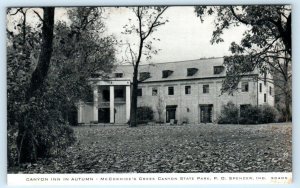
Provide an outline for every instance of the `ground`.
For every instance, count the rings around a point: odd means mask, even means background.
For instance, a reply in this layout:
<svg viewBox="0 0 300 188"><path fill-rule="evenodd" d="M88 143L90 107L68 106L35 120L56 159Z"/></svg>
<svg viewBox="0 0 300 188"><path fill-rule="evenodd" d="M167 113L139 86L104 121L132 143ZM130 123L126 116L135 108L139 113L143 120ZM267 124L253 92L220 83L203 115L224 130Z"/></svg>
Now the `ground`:
<svg viewBox="0 0 300 188"><path fill-rule="evenodd" d="M126 126L88 126L74 127L77 138L77 143L62 153L61 156L41 161L35 164L27 164L17 171L24 173L119 173L123 172L154 173L209 172L292 172L292 125L289 123L282 124L250 125L192 125L170 126L165 125L159 126L140 126L136 128L130 128ZM16 169L12 170L8 170L16 173Z"/></svg>

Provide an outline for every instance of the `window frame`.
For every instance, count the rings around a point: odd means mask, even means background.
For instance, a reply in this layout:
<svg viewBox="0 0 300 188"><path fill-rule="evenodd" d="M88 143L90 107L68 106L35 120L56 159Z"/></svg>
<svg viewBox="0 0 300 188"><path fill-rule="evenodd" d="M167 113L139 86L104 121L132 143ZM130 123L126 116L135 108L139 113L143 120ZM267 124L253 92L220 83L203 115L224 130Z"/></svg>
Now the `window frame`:
<svg viewBox="0 0 300 188"><path fill-rule="evenodd" d="M124 74L122 73L115 73L115 78L123 78Z"/></svg>
<svg viewBox="0 0 300 188"><path fill-rule="evenodd" d="M143 92L142 88L138 88L137 91L137 95L138 97L142 97L143 96Z"/></svg>
<svg viewBox="0 0 300 188"><path fill-rule="evenodd" d="M209 93L209 84L203 84L202 87L202 92L205 94Z"/></svg>
<svg viewBox="0 0 300 188"><path fill-rule="evenodd" d="M262 93L262 83L259 83L259 92Z"/></svg>
<svg viewBox="0 0 300 188"><path fill-rule="evenodd" d="M191 85L186 85L185 88L185 95L190 95L191 93Z"/></svg>
<svg viewBox="0 0 300 188"><path fill-rule="evenodd" d="M152 90L152 96L156 96L158 95L158 89L155 87L153 87ZM156 94L154 95L154 91L156 91Z"/></svg>
<svg viewBox="0 0 300 188"><path fill-rule="evenodd" d="M249 92L249 82L244 81L242 82L241 83L241 92Z"/></svg>
<svg viewBox="0 0 300 188"><path fill-rule="evenodd" d="M174 95L175 94L174 90L174 86L168 86L168 95ZM172 91L172 92L171 93L171 91Z"/></svg>
<svg viewBox="0 0 300 188"><path fill-rule="evenodd" d="M189 77L195 75L198 71L198 69L196 68L187 68L187 77Z"/></svg>
<svg viewBox="0 0 300 188"><path fill-rule="evenodd" d="M224 70L224 66L215 66L212 68L214 68L213 72L214 70L214 75L221 74Z"/></svg>

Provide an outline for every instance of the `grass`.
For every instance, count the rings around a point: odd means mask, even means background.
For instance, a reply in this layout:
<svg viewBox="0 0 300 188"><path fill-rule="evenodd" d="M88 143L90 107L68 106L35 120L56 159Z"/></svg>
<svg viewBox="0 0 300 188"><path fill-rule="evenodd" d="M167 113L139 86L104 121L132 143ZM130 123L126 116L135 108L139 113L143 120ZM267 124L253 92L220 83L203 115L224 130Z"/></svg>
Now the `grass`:
<svg viewBox="0 0 300 188"><path fill-rule="evenodd" d="M173 126L142 126L134 128L130 128L126 126L107 126L103 127L95 126L90 127L86 126L74 127L75 133L78 140L76 144L65 151L61 156L41 161L36 164L21 170L25 173L116 173L139 172L139 173L150 172L156 173L197 172L292 172L292 154L291 150L292 146L291 138L292 127L290 123L283 123L281 124L249 125L195 125Z"/></svg>

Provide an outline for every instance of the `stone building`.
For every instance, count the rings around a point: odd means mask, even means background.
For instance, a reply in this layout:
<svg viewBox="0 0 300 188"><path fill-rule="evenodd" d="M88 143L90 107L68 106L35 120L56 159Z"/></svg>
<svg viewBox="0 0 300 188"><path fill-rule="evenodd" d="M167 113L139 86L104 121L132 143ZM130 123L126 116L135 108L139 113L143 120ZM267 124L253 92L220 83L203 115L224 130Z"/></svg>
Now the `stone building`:
<svg viewBox="0 0 300 188"><path fill-rule="evenodd" d="M231 101L241 109L246 105L257 105L268 104L274 107L274 88L273 84L267 81L272 77L268 74L261 75L257 70L250 72L242 78L239 84L238 89L233 95L221 94L222 80L224 79L226 72L223 66L224 58L208 58L186 61L161 63L142 65L139 66L139 75L138 106L147 106L152 108L154 112L155 121L160 121L168 123L191 123L195 124L202 123L211 123L216 121L220 114L222 106ZM104 80L97 78L91 79L93 89L94 101L90 102L80 103L78 113L78 123L107 123L124 124L129 120L130 116L131 85L133 72L133 65L119 65L108 78Z"/></svg>

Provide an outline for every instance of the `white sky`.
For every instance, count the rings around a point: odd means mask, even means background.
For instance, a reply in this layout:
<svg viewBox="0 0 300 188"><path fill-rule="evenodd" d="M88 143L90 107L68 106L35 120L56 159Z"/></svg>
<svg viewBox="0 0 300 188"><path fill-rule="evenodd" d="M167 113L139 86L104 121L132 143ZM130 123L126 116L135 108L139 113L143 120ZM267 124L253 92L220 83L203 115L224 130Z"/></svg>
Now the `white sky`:
<svg viewBox="0 0 300 188"><path fill-rule="evenodd" d="M205 17L203 23L201 22L199 17L196 16L193 6L179 6L175 7L169 7L163 15L163 17L169 20L165 25L158 27L157 31L153 33L149 39L153 37L161 39L158 41L154 41L153 46L157 49L161 49L157 55L153 55L153 58L148 62L162 62L179 61L197 59L205 57L219 57L230 54L229 49L230 43L234 41L239 43L246 26L233 27L228 30L225 30L223 36L224 42L212 45L210 42L214 28L214 18L210 16ZM128 23L128 19L135 20L135 17L130 9L124 8L117 8L107 7L105 11L105 16L106 34L109 35L113 34L118 40L128 41L131 43L137 43L138 37L136 34L129 35L120 34L124 30L123 26ZM67 16L66 9L62 8L56 8L55 15L55 19L67 21ZM38 22L38 17L34 14L29 14L27 19L32 23ZM124 49L120 48L118 49L117 58L120 62L124 57ZM8 28L12 30L12 24L8 22ZM143 57L142 59L142 63L148 63Z"/></svg>
<svg viewBox="0 0 300 188"><path fill-rule="evenodd" d="M164 62L197 59L205 57L219 57L231 54L228 50L231 42L235 41L239 43L246 26L231 28L227 31L225 31L223 36L224 42L222 43L212 45L210 42L214 28L213 17L205 17L205 21L201 23L200 19L194 12L194 7L190 6L181 6L177 7L170 7L163 15L170 21L159 28L152 36L161 40L154 42L155 47L161 49L160 53L152 57L152 62ZM114 9L109 15L106 24L108 33L113 33L116 37L125 39L127 36L120 34L124 29L122 28L128 21L131 14L130 10L120 9ZM133 37L128 40L133 42ZM117 56L121 56L122 52L121 53ZM133 36L136 38L139 36Z"/></svg>

